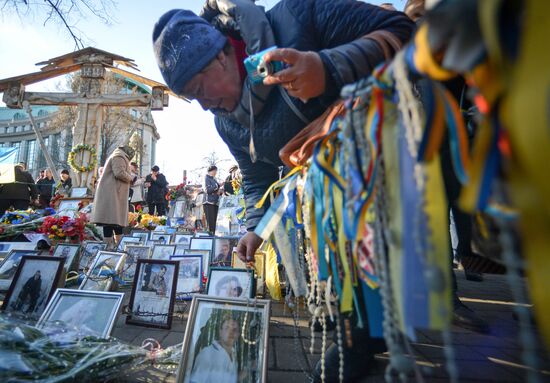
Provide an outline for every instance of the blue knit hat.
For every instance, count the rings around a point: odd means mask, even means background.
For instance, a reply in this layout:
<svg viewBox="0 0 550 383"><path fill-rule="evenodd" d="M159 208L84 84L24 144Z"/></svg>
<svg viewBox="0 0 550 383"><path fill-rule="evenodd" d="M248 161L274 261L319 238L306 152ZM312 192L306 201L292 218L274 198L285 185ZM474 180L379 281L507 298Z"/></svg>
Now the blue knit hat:
<svg viewBox="0 0 550 383"><path fill-rule="evenodd" d="M213 27L204 19L187 10L179 10L175 9L164 14L155 25L153 32L153 44L158 65L165 81L169 88L177 94L181 94L185 85L211 62L223 48L226 43L226 37Z"/></svg>

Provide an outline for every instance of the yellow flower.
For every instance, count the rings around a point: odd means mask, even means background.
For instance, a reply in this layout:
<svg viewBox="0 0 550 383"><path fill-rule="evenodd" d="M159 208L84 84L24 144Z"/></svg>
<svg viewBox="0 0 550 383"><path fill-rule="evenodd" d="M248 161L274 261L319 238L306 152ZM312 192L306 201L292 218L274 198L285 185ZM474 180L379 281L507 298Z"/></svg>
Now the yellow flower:
<svg viewBox="0 0 550 383"><path fill-rule="evenodd" d="M57 225L52 225L51 228L52 230L56 230L57 229Z"/></svg>

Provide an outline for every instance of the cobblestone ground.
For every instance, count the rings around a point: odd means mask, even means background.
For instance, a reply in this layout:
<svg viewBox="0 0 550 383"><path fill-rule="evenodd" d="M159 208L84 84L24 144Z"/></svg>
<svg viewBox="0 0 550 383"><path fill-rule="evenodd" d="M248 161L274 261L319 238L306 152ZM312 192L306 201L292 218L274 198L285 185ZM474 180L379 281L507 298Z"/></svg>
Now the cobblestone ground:
<svg viewBox="0 0 550 383"><path fill-rule="evenodd" d="M461 272L457 272L460 296L468 306L489 322L491 329L490 334L482 335L456 327L452 330L452 340L459 380L463 382L521 382L526 381L528 369L522 361L522 352L519 340L519 326L513 315L514 302L504 276L487 275L482 283L465 281ZM320 357L320 338L315 343L315 354L309 354L310 338L307 316L303 313L295 319L283 304L275 302L272 307L270 330L268 382L303 382L308 380L306 374ZM418 369L426 382L448 382L449 377L446 371L442 334L432 331L419 331L417 342L412 344ZM158 330L124 324L124 316L119 317L112 335L131 344L140 345L148 338L156 339L164 348L182 342L187 318L185 314L174 320L171 330ZM137 376L130 376L124 381L141 382L175 382L175 375L151 368ZM550 381L550 356L539 343L536 350L540 381ZM364 378L361 382L384 382L384 372L389 359L387 354L381 354L376 356L376 364L370 376ZM179 307L183 312L186 307Z"/></svg>

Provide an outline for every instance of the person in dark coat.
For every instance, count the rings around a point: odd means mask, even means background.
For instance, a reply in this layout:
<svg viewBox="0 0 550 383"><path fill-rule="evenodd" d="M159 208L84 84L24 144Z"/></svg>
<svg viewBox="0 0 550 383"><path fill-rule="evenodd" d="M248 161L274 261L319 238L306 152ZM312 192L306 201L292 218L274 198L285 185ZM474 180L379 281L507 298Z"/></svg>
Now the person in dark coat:
<svg viewBox="0 0 550 383"><path fill-rule="evenodd" d="M207 169L207 174L205 177L205 182L206 198L203 204L203 207L208 227L208 231L212 234L216 233L215 232L218 210L218 205L219 197L221 192L220 185L215 178L217 174L217 168L214 164Z"/></svg>
<svg viewBox="0 0 550 383"><path fill-rule="evenodd" d="M49 206L51 198L52 198L53 192L55 185L55 181L52 173L50 169L46 169L44 172L44 176L36 182L37 188L39 195L39 201L40 207L45 208Z"/></svg>
<svg viewBox="0 0 550 383"><path fill-rule="evenodd" d="M204 19L187 10L171 10L161 17L153 30L153 42L158 64L165 81L172 91L190 99L196 99L205 110L209 108L215 115L215 123L218 133L226 143L241 169L246 207L246 222L249 233L241 239L237 251L240 257L252 261L256 250L263 241L253 232L269 205L259 208L254 207L272 183L278 180L280 165L279 150L309 123L318 117L337 99L343 86L370 75L375 66L384 61L384 52L376 41L363 37L372 32L382 30L393 33L402 43L409 39L415 24L404 14L353 0L282 0L266 13L252 3L218 0L214 2L231 8L238 4L241 9L234 11L238 15L240 35L234 31L226 31L228 36L214 28ZM252 84L241 61L250 53L255 53L275 45L284 48L267 53L266 60L284 60L290 67L279 75L266 78L271 84Z"/></svg>
<svg viewBox="0 0 550 383"><path fill-rule="evenodd" d="M263 240L253 232L269 206L254 207L267 190L279 177L279 169L283 164L279 156L280 149L338 99L343 86L369 76L377 65L384 61L384 53L379 43L365 36L376 31L390 32L404 44L414 31L414 23L404 14L354 0L282 0L267 12L250 2L224 0L208 1L202 18L187 10L172 10L161 16L153 31L153 42L158 65L166 83L172 91L189 99L196 99L204 109L214 113L217 131L237 161L243 177L243 189L246 205L246 221L248 232L241 238L237 247L238 256L244 261L252 261ZM367 374L375 353L384 350L384 342L370 337L367 325L360 329L356 326L357 318L350 318L354 330L352 347L344 347L344 381L351 381ZM265 54L264 61L283 61L289 66L280 72L265 78L262 83L253 83L247 75L242 61L249 54L257 53L273 46L283 47ZM334 343L326 352L327 365L326 382L338 381L338 350ZM229 22L224 22L228 16L210 8L211 3L233 15ZM320 364L315 368L314 381L320 380ZM216 22L221 31L210 25L206 18Z"/></svg>
<svg viewBox="0 0 550 383"><path fill-rule="evenodd" d="M149 214L162 216L166 215L166 196L168 183L164 175L159 172L160 168L156 165L152 167L150 174L146 176L145 185L148 189L147 198L147 202L149 210Z"/></svg>
<svg viewBox="0 0 550 383"><path fill-rule="evenodd" d="M32 313L36 306L38 299L40 295L41 287L41 273L38 269L35 274L26 281L20 293L19 294L14 306L14 310L19 311L22 307L26 300L29 299L29 305L26 311L28 313Z"/></svg>
<svg viewBox="0 0 550 383"><path fill-rule="evenodd" d="M31 201L35 202L38 196L38 192L32 175L25 170L23 164L19 164L14 167L15 178L15 182L0 185L0 215L4 215L5 211L12 207L16 210L27 210Z"/></svg>
<svg viewBox="0 0 550 383"><path fill-rule="evenodd" d="M59 194L70 195L70 191L72 187L72 179L71 179L69 171L67 169L63 169L60 174L60 178L61 178L60 182L57 184L56 189L56 194Z"/></svg>

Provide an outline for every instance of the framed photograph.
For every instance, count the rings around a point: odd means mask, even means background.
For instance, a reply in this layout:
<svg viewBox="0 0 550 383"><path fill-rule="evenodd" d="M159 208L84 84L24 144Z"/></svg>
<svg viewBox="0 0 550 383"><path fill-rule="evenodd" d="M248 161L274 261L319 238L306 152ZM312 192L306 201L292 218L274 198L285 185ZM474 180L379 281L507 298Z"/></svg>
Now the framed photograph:
<svg viewBox="0 0 550 383"><path fill-rule="evenodd" d="M69 327L76 328L81 336L94 336L104 338L109 337L122 302L124 293L106 292L86 291L70 289L57 289L55 293L43 314L37 323L37 327L41 329L46 329L58 322L62 322Z"/></svg>
<svg viewBox="0 0 550 383"><path fill-rule="evenodd" d="M9 288L13 278L21 261L22 257L26 255L33 256L38 255L39 251L35 250L11 250L3 260L0 264L0 291L5 291Z"/></svg>
<svg viewBox="0 0 550 383"><path fill-rule="evenodd" d="M269 300L256 300L252 306L245 301L237 299L225 299L198 294L194 297L187 324L182 350L182 357L178 370L176 383L207 382L229 382L262 383L267 381L270 304Z"/></svg>
<svg viewBox="0 0 550 383"><path fill-rule="evenodd" d="M174 245L168 245L158 244L153 247L152 252L151 259L164 260L169 260L171 256L173 256L177 247Z"/></svg>
<svg viewBox="0 0 550 383"><path fill-rule="evenodd" d="M53 255L55 257L62 257L66 259L64 266L66 272L76 269L76 265L78 261L78 256L80 248L80 244L58 243L55 248Z"/></svg>
<svg viewBox="0 0 550 383"><path fill-rule="evenodd" d="M185 213L186 207L187 206L186 201L182 200L177 200L174 205L172 217L177 218L185 217Z"/></svg>
<svg viewBox="0 0 550 383"><path fill-rule="evenodd" d="M125 246L126 259L125 264L122 275L122 280L128 284L132 283L134 279L137 262L138 259L149 259L150 249L149 247L140 245L135 245L127 243Z"/></svg>
<svg viewBox="0 0 550 383"><path fill-rule="evenodd" d="M65 283L64 276L63 266L66 258L47 256L23 256L7 293L3 301L2 310L26 314L34 318L38 319L46 307L47 303L57 288Z"/></svg>
<svg viewBox="0 0 550 383"><path fill-rule="evenodd" d="M142 238L128 235L123 235L119 241L118 245L117 246L117 251L124 251L125 246L127 243L138 244L142 244Z"/></svg>
<svg viewBox="0 0 550 383"><path fill-rule="evenodd" d="M36 243L30 242L0 242L0 258L5 258L10 251L13 250L35 250L36 248Z"/></svg>
<svg viewBox="0 0 550 383"><path fill-rule="evenodd" d="M213 237L193 237L194 238L191 238L189 250L212 250L213 243L214 239Z"/></svg>
<svg viewBox="0 0 550 383"><path fill-rule="evenodd" d="M254 273L253 269L234 269L227 267L211 267L209 273L207 288L207 295L228 298L252 298L255 296Z"/></svg>
<svg viewBox="0 0 550 383"><path fill-rule="evenodd" d="M88 189L85 187L73 187L71 190L70 194L70 198L79 198L86 197L88 194Z"/></svg>
<svg viewBox="0 0 550 383"><path fill-rule="evenodd" d="M239 238L235 237L223 237L219 238L215 238L214 240L213 255L211 261L211 265L220 266L231 266L232 258L232 254L234 249L238 245Z"/></svg>
<svg viewBox="0 0 550 383"><path fill-rule="evenodd" d="M256 284L256 294L265 295L265 269L266 265L265 260L266 255L265 252L256 252L255 257L255 262L250 266L255 270ZM239 259L235 250L232 255L232 261L231 268L248 268L248 265Z"/></svg>
<svg viewBox="0 0 550 383"><path fill-rule="evenodd" d="M165 232L152 232L150 235L150 239L154 241L156 241L160 244L170 244L171 240L171 234L169 234Z"/></svg>
<svg viewBox="0 0 550 383"><path fill-rule="evenodd" d="M142 243L145 244L149 239L149 232L145 231L140 231L132 230L130 234L132 237L136 237L140 238Z"/></svg>
<svg viewBox="0 0 550 383"><path fill-rule="evenodd" d="M79 205L81 202L81 200L75 199L62 199L59 203L59 205L57 215L62 216L66 216L70 218L74 218L77 216L79 209Z"/></svg>
<svg viewBox="0 0 550 383"><path fill-rule="evenodd" d="M177 299L189 300L192 299L192 294L201 292L202 285L202 255L195 256L175 255L169 259L179 262L179 271L177 281L177 286L176 291Z"/></svg>
<svg viewBox="0 0 550 383"><path fill-rule="evenodd" d="M184 250L183 255L201 255L203 259L203 266L202 270L205 275L208 275L209 270L210 266L211 250L192 250L186 249L188 250ZM178 251L175 255L179 255Z"/></svg>
<svg viewBox="0 0 550 383"><path fill-rule="evenodd" d="M187 250L189 248L192 237L193 239L193 234L187 233L182 233L176 232L173 239L173 244L177 245L178 247L181 246L186 246Z"/></svg>
<svg viewBox="0 0 550 383"><path fill-rule="evenodd" d="M179 263L175 261L166 260L138 259L134 282L134 286L132 290L129 306L131 314L127 316L126 323L168 329L171 327L173 309L176 293L179 268Z"/></svg>
<svg viewBox="0 0 550 383"><path fill-rule="evenodd" d="M195 235L195 237L199 238L204 237L212 237L212 235L211 234L207 232L203 232L197 231Z"/></svg>
<svg viewBox="0 0 550 383"><path fill-rule="evenodd" d="M115 252L99 251L94 260L87 274L79 287L80 290L97 291L108 291L117 285L113 286L114 280L113 276L121 274L125 262L126 254L124 253Z"/></svg>
<svg viewBox="0 0 550 383"><path fill-rule="evenodd" d="M83 246L79 263L79 270L87 271L91 265L90 265L92 261L95 257L99 251L104 251L107 247L107 243L102 242L98 241L86 241Z"/></svg>
<svg viewBox="0 0 550 383"><path fill-rule="evenodd" d="M154 246L162 244L158 241L148 240L145 245L151 248L151 250Z"/></svg>

